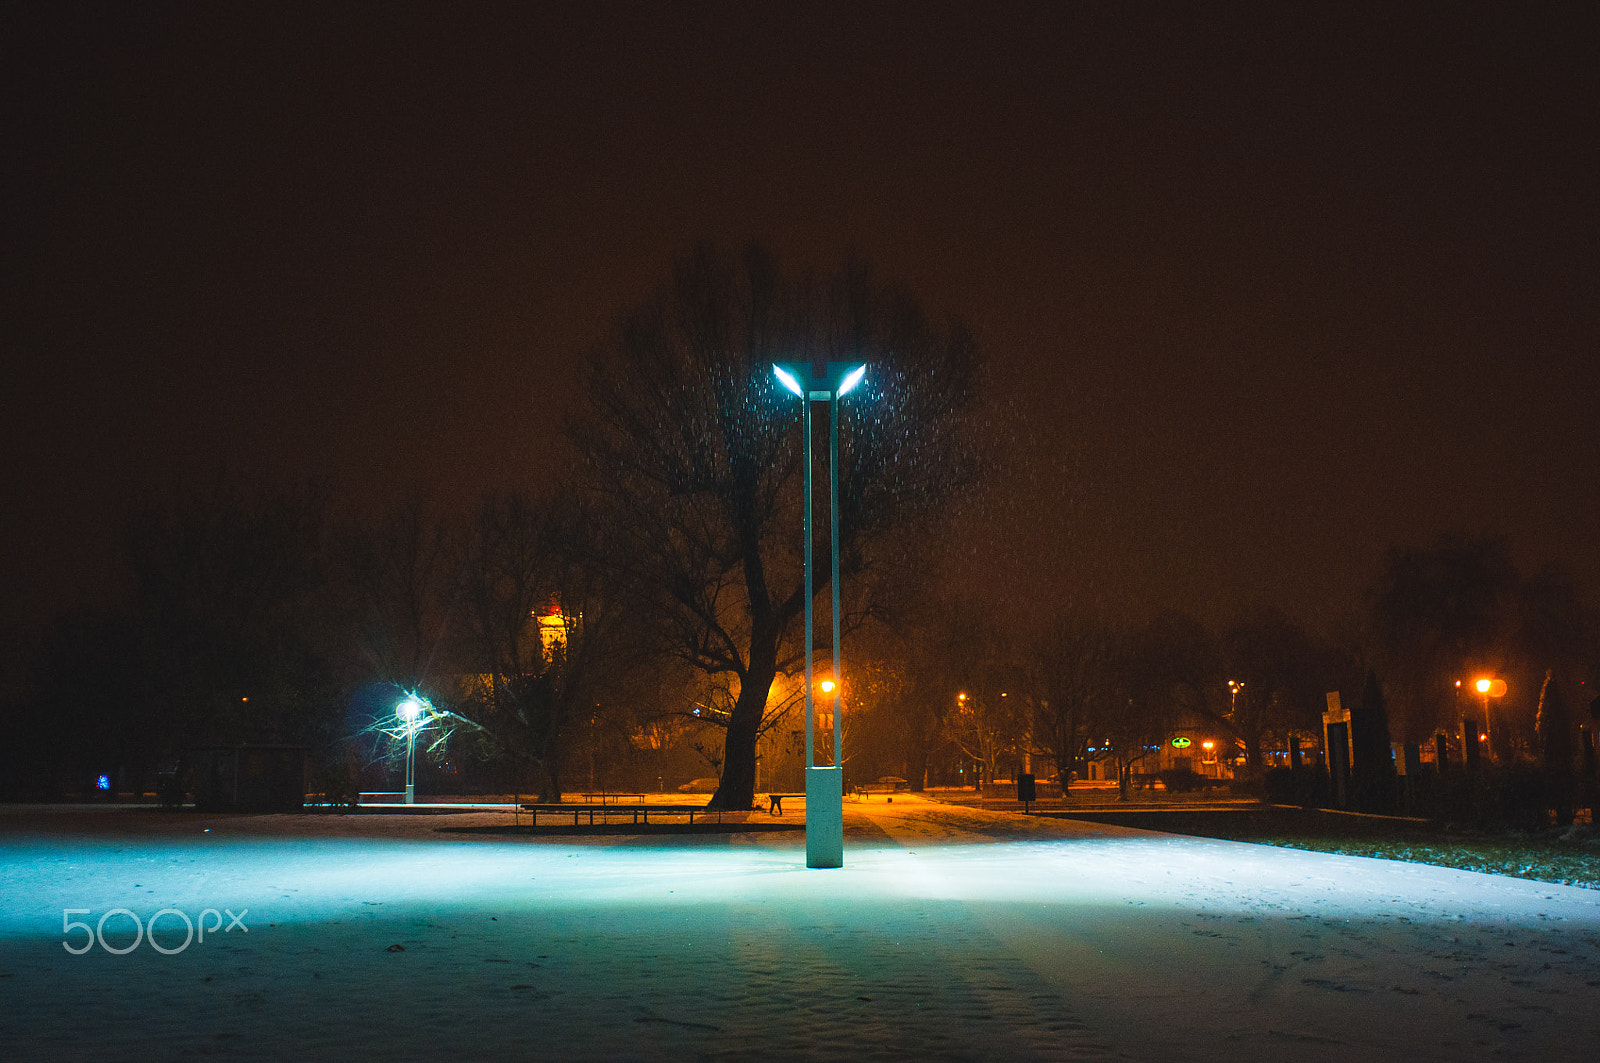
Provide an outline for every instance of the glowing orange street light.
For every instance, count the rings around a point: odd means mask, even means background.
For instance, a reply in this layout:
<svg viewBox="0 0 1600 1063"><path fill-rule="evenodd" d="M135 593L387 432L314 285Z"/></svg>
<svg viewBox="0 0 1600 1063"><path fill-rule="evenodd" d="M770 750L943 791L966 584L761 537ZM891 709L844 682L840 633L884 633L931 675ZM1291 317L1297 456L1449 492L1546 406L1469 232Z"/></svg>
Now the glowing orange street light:
<svg viewBox="0 0 1600 1063"><path fill-rule="evenodd" d="M1474 684L1474 688L1483 696L1484 714L1484 734L1479 737L1487 744L1489 755L1493 757L1492 738L1492 730L1489 717L1489 699L1503 697L1508 689L1505 681L1497 678L1479 678Z"/></svg>
<svg viewBox="0 0 1600 1063"><path fill-rule="evenodd" d="M835 683L831 680L823 680L820 684L820 688L823 693L832 693L835 688Z"/></svg>

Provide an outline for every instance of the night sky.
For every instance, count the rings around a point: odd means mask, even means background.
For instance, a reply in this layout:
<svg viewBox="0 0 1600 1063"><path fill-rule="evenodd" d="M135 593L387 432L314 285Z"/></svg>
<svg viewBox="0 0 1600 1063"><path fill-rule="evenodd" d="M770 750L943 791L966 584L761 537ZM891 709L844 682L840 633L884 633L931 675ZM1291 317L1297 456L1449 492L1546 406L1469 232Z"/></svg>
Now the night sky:
<svg viewBox="0 0 1600 1063"><path fill-rule="evenodd" d="M1523 567L1565 563L1595 601L1600 587L1600 208L1600 5L1476 5L776 4L364 5L32 3L0 12L0 248L1 668L15 675L26 636L62 606L108 596L116 524L129 498L203 479L221 465L268 484L322 478L350 510L382 506L418 488L461 502L490 487L541 487L561 471L560 424L576 404L585 355L621 309L650 295L694 242L764 239L792 265L827 267L853 250L914 291L934 316L966 319L993 363L996 439L1012 464L963 522L957 572L1006 617L1034 618L1068 597L1134 615L1173 605L1214 621L1267 602L1324 627L1354 613L1388 546L1425 543L1445 528L1506 535Z"/></svg>

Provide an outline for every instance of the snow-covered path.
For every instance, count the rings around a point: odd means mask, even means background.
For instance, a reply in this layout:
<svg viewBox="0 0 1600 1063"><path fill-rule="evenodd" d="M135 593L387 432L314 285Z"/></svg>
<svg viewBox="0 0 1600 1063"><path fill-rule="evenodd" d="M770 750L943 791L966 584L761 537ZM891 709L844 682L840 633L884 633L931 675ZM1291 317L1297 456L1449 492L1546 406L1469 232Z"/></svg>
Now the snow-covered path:
<svg viewBox="0 0 1600 1063"><path fill-rule="evenodd" d="M532 839L439 832L439 826L499 822L495 817L234 817L0 809L0 1059L319 1058L787 1059L1328 1059L1592 1058L1600 1036L1600 892L1427 867L979 812L904 798L847 805L846 868L807 872L798 833ZM145 941L125 955L63 949L63 909L92 926L113 907L136 913L230 911L245 924L166 956ZM107 944L123 949L134 940L132 920L119 914L104 924ZM181 917L163 916L156 942L173 950L185 940ZM64 937L76 949L88 935L77 928Z"/></svg>

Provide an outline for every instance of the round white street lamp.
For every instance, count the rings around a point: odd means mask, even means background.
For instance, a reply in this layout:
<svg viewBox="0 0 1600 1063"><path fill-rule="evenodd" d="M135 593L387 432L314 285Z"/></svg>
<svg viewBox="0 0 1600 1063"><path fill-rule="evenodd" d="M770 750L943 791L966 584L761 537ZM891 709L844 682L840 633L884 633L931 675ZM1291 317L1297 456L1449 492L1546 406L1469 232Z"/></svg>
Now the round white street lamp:
<svg viewBox="0 0 1600 1063"><path fill-rule="evenodd" d="M416 734L420 727L424 709L423 703L414 694L399 702L395 712L402 722L407 741L407 760L404 804L414 804L415 790L415 742Z"/></svg>

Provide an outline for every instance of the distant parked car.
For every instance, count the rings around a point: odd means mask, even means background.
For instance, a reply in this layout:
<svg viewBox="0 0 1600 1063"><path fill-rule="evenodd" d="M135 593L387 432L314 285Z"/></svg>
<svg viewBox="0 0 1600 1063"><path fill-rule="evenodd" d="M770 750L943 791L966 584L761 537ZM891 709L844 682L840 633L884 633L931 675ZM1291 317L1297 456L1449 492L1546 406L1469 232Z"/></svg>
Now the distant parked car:
<svg viewBox="0 0 1600 1063"><path fill-rule="evenodd" d="M688 793L714 793L719 784L719 780L714 778L700 778L679 786L678 791Z"/></svg>

